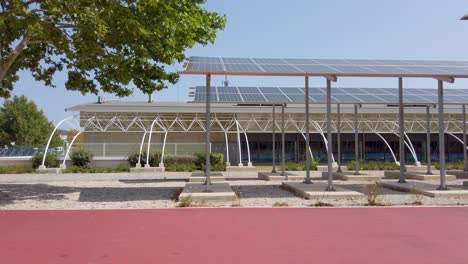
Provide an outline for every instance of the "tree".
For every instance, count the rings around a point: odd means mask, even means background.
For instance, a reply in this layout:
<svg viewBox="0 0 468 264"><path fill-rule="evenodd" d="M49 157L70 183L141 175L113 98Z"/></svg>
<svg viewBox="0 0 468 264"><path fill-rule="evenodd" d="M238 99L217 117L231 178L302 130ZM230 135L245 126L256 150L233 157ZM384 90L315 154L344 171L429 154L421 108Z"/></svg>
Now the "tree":
<svg viewBox="0 0 468 264"><path fill-rule="evenodd" d="M74 137L78 134L79 131L75 129L71 129L73 130L69 130L67 134L67 142L70 143L72 142ZM74 142L75 143L83 143L84 141L84 139L83 134L79 134L81 135L78 135Z"/></svg>
<svg viewBox="0 0 468 264"><path fill-rule="evenodd" d="M201 6L206 0L108 0L104 1L90 0L0 0L0 97L8 97L13 89L14 82L18 80L18 71L24 69L31 71L36 80L44 81L47 86L54 87L53 76L57 71L68 70L68 78L64 87L69 90L77 90L84 94L89 93L97 94L99 90L122 96L132 95L132 84L138 89L147 94L166 88L168 83L175 84L180 76L166 67L185 60L184 51L198 43L204 45L214 42L218 30L222 30L225 25L225 17L213 12L209 12Z"/></svg>
<svg viewBox="0 0 468 264"><path fill-rule="evenodd" d="M15 96L10 100L6 100L0 110L0 146L11 146L11 142L15 142L15 146L43 147L45 146L50 135L54 128L52 124L45 116L42 110L39 110L34 102L30 101L24 96ZM62 142L57 132L55 133L51 143L51 147L61 146Z"/></svg>

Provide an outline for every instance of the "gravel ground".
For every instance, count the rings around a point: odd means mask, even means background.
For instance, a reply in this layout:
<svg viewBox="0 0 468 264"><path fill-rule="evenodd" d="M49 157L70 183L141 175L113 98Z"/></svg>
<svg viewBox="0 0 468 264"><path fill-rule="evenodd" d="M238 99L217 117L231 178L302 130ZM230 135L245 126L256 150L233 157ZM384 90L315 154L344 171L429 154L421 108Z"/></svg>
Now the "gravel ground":
<svg viewBox="0 0 468 264"><path fill-rule="evenodd" d="M163 177L154 177L146 175L112 174L94 176L89 174L85 175L0 175L0 209L124 209L147 208L170 208L175 207L180 203L175 199L185 185L186 174L168 174ZM309 200L303 199L282 188L280 182L269 182L257 180L239 180L230 182L232 188L240 198L239 202L202 204L196 206L237 207L268 207L277 206L300 207L309 207L324 203L334 206L365 206L367 202L367 197L352 199L324 199ZM382 189L377 199L379 203L390 206L410 206L420 203L424 206L447 206L468 205L468 198L432 198L420 195L398 192L387 189ZM367 182L351 182L335 181L335 184L339 184L356 191L362 192L362 186ZM468 189L462 186L464 180L448 181L449 186ZM314 181L319 181L318 172L314 172L312 176Z"/></svg>

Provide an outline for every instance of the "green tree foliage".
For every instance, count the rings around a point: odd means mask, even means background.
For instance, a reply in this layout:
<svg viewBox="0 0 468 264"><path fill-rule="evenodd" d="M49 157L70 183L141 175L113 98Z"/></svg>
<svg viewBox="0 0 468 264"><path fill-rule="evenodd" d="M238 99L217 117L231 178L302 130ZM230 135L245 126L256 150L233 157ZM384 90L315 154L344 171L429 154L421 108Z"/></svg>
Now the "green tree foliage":
<svg viewBox="0 0 468 264"><path fill-rule="evenodd" d="M15 96L10 100L6 100L0 110L0 146L10 146L13 141L16 146L31 146L44 147L54 127L51 122L48 121L42 110L39 110L34 102L30 101L24 96ZM62 142L57 132L55 133L51 143L51 147L61 146Z"/></svg>
<svg viewBox="0 0 468 264"><path fill-rule="evenodd" d="M214 42L217 31L225 27L225 17L213 12L208 11L201 6L206 0L108 0L104 1L90 0L0 0L0 97L8 97L13 87L13 83L18 80L17 72L23 69L30 70L36 80L44 81L46 85L53 87L53 74L59 71L68 70L68 78L65 85L67 89L96 94L100 90L123 97L132 94L132 85L147 94L166 88L168 83L175 84L178 80L178 74L167 69L167 65L172 65L185 59L184 51L198 43L204 45Z"/></svg>

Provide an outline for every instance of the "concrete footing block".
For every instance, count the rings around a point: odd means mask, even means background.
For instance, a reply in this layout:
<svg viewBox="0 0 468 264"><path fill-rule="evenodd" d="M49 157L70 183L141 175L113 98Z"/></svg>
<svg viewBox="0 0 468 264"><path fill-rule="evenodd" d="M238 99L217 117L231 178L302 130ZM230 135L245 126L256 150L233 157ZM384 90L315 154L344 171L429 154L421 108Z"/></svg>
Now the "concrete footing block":
<svg viewBox="0 0 468 264"><path fill-rule="evenodd" d="M130 172L133 173L147 173L164 172L165 170L165 168L163 167L148 167L144 166L146 167L138 167L130 168Z"/></svg>
<svg viewBox="0 0 468 264"><path fill-rule="evenodd" d="M188 197L190 197L193 202L229 202L236 201L239 199L238 197L227 182L215 182L208 186L204 184L196 183L187 183L179 196L179 200Z"/></svg>
<svg viewBox="0 0 468 264"><path fill-rule="evenodd" d="M45 174L56 174L61 173L62 169L60 168L44 168L46 167L42 168L40 166L37 170L36 168L36 173Z"/></svg>
<svg viewBox="0 0 468 264"><path fill-rule="evenodd" d="M305 179L303 178L305 177L294 174L295 173L286 172L287 178L283 175L281 175L281 172L274 172L276 173L270 172L258 172L258 179L268 181L283 181L287 180L291 181L301 181Z"/></svg>
<svg viewBox="0 0 468 264"><path fill-rule="evenodd" d="M427 172L416 173L418 172L405 172L405 178L407 179L420 180L440 180L440 176L439 171L437 171L433 173L435 174L430 175L424 174ZM385 171L384 173L384 177L388 179L399 179L400 173L399 171ZM447 181L451 181L456 180L456 176L448 174L446 174L446 179Z"/></svg>
<svg viewBox="0 0 468 264"><path fill-rule="evenodd" d="M389 182L391 181L384 181L376 183L386 188L394 190L403 192L418 193L426 196L433 197L459 198L464 198L468 197L468 190L460 189L462 188L451 187L447 190L437 190L439 184L421 182L419 181L407 181L407 183L399 183L395 181Z"/></svg>
<svg viewBox="0 0 468 264"><path fill-rule="evenodd" d="M224 172L224 176L228 179L255 179L258 177L258 173L256 167L252 166L228 166L230 167L226 167L226 171Z"/></svg>
<svg viewBox="0 0 468 264"><path fill-rule="evenodd" d="M468 179L468 171L458 170L448 170L447 172L446 170L446 175L453 175L458 179Z"/></svg>
<svg viewBox="0 0 468 264"><path fill-rule="evenodd" d="M204 172L192 172L192 173L189 178L189 182L196 183L205 183L206 181L206 176ZM226 180L222 173L220 172L210 172L210 176L211 182L223 182Z"/></svg>
<svg viewBox="0 0 468 264"><path fill-rule="evenodd" d="M378 181L382 179L383 178L382 176L374 175L366 173L360 173L359 175L355 175L354 172L333 172L333 179L345 181ZM322 172L322 178L324 179L328 179L328 172Z"/></svg>
<svg viewBox="0 0 468 264"><path fill-rule="evenodd" d="M299 196L308 199L344 199L364 197L364 194L351 190L345 188L339 185L335 185L335 191L326 191L328 185L325 183L315 182L311 184L307 184L300 182L283 182L282 185Z"/></svg>

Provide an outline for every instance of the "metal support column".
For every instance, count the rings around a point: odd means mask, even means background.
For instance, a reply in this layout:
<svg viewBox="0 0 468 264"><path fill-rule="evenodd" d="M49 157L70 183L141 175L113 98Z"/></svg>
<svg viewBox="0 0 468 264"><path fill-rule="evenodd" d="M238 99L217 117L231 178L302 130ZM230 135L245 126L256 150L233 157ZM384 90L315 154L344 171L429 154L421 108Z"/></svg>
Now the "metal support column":
<svg viewBox="0 0 468 264"><path fill-rule="evenodd" d="M428 175L432 175L431 166L431 135L430 116L430 106L426 106L426 153L427 159L426 157L427 165L427 170L426 174Z"/></svg>
<svg viewBox="0 0 468 264"><path fill-rule="evenodd" d="M465 104L462 105L463 115L463 141L464 165L464 170L465 172L468 171L468 154L466 146L467 144L467 137L466 114L466 108Z"/></svg>
<svg viewBox="0 0 468 264"><path fill-rule="evenodd" d="M305 115L306 143L305 149L306 155L306 169L305 167L306 173L306 177L304 181L304 183L309 184L311 183L310 174L310 159L311 159L309 150L310 142L310 132L309 125L310 127L309 120L309 78L307 75L305 78Z"/></svg>
<svg viewBox="0 0 468 264"><path fill-rule="evenodd" d="M354 105L354 125L355 143L355 171L354 175L360 175L359 170L359 165L360 167L359 160L359 143L358 124L358 104Z"/></svg>
<svg viewBox="0 0 468 264"><path fill-rule="evenodd" d="M327 152L328 172L328 185L326 191L335 191L333 184L332 157L332 136L331 115L331 79L327 77L327 96L327 138L328 148Z"/></svg>
<svg viewBox="0 0 468 264"><path fill-rule="evenodd" d="M276 173L276 146L275 132L276 128L275 111L275 106L273 103L272 110L272 118L273 122L272 123L272 173Z"/></svg>
<svg viewBox="0 0 468 264"><path fill-rule="evenodd" d="M282 104L282 115L281 120L282 146L282 152L281 171L282 171L281 175L284 176L285 176L286 180L288 180L288 177L286 173L285 172L285 116L284 118L285 112L285 106L286 105Z"/></svg>
<svg viewBox="0 0 468 264"><path fill-rule="evenodd" d="M399 77L398 80L399 103L399 153L400 169L400 173L398 182L401 183L406 183L405 176L405 143L404 138L405 140L404 131L405 133L404 116L403 94L403 78Z"/></svg>
<svg viewBox="0 0 468 264"><path fill-rule="evenodd" d="M337 161L338 167L337 172L342 172L341 165L341 117L340 108L340 104L337 104L337 149L338 153Z"/></svg>
<svg viewBox="0 0 468 264"><path fill-rule="evenodd" d="M438 108L439 142L439 153L440 175L440 185L437 190L447 190L446 183L445 174L446 176L445 165L445 138L444 115L444 110L443 87L443 82L442 80L438 80Z"/></svg>
<svg viewBox="0 0 468 264"><path fill-rule="evenodd" d="M211 83L210 85L211 79L211 75L207 73L206 78L206 125L205 123L206 131L206 148L205 152L206 157L205 170L206 180L205 184L207 185L207 190L209 190L211 184L210 169L211 171L210 162L210 157L211 151L210 144L211 122L211 94L210 89Z"/></svg>

